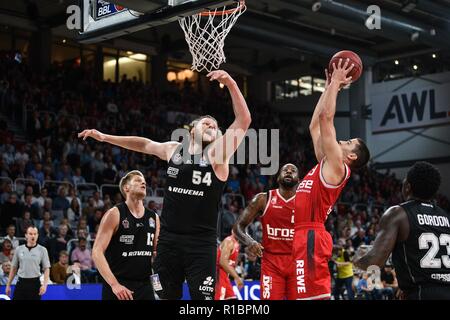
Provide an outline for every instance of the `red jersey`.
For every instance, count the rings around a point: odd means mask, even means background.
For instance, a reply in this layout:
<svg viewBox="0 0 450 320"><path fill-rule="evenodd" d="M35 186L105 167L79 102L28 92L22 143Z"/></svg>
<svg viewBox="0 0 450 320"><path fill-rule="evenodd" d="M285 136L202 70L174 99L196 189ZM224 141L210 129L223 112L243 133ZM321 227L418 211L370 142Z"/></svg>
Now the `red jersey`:
<svg viewBox="0 0 450 320"><path fill-rule="evenodd" d="M337 186L328 184L324 179L322 173L322 168L324 161L323 160L313 168L303 179L297 188L295 200L295 228L305 223L315 222L324 224L327 218L339 196L349 179L351 172L350 168L345 163L345 179Z"/></svg>
<svg viewBox="0 0 450 320"><path fill-rule="evenodd" d="M232 240L234 244L234 246L233 250L229 258L229 265L233 268L235 268L237 261L239 253L240 247L239 242L233 237L235 236L230 235L225 239ZM221 279L223 277L227 279L228 275L226 272L220 265L221 249L219 245L217 253L217 258L216 262L221 274L219 275Z"/></svg>
<svg viewBox="0 0 450 320"><path fill-rule="evenodd" d="M264 251L273 254L286 254L291 255L292 251L292 245L294 233L294 196L289 199L284 199L277 188L269 191L266 207L261 217L262 229L263 229L262 246L264 247Z"/></svg>

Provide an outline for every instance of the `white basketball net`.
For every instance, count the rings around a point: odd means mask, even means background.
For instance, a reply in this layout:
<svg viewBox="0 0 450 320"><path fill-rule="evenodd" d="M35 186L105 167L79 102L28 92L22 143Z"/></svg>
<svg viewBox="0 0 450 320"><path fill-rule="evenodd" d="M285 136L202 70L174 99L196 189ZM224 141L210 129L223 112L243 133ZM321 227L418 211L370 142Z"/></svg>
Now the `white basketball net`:
<svg viewBox="0 0 450 320"><path fill-rule="evenodd" d="M217 70L226 60L224 49L224 41L229 32L234 25L241 14L245 12L246 8L244 1L236 1L236 8L224 7L201 13L192 16L184 17L179 20L180 25L184 32L186 41L188 44L191 55L192 54L193 60L191 69L200 72L204 70L208 71Z"/></svg>

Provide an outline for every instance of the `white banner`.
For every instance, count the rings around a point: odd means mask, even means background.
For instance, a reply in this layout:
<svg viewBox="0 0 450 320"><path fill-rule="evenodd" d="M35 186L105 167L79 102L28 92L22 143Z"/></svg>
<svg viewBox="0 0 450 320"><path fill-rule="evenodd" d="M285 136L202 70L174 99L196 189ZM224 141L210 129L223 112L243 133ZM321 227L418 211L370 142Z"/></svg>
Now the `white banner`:
<svg viewBox="0 0 450 320"><path fill-rule="evenodd" d="M416 128L450 123L450 83L446 83L411 89L406 88L393 92L376 95L371 96L372 106L372 132L375 133Z"/></svg>

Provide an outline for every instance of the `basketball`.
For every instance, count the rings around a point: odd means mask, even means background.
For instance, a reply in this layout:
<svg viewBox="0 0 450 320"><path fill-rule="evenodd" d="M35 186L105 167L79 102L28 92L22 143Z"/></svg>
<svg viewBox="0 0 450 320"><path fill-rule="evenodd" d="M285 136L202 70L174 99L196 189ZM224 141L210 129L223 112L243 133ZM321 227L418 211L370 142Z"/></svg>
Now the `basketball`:
<svg viewBox="0 0 450 320"><path fill-rule="evenodd" d="M361 76L363 68L362 62L360 57L355 52L347 50L343 50L336 53L331 59L329 63L328 69L331 74L333 71L333 62L337 66L339 62L339 59L342 59L344 64L346 58L350 59L350 64L353 63L354 65L353 69L352 69L348 75L352 77L352 82L355 82Z"/></svg>

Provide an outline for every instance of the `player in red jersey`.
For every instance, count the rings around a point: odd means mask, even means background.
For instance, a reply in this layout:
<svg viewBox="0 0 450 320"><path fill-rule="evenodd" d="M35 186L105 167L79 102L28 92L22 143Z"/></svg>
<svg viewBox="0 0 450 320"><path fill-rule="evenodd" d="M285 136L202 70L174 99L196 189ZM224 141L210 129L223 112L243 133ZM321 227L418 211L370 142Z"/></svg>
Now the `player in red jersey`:
<svg viewBox="0 0 450 320"><path fill-rule="evenodd" d="M345 141L337 141L335 128L333 122L336 109L336 101L339 90L343 87L351 83L351 77L347 77L353 66L347 58L344 62L341 58L337 66L333 64L334 70L332 76L325 70L327 80L325 90L322 94L316 107L310 125L310 131L318 164L306 175L298 186L295 201L295 232L293 246L293 251L296 279L297 299L329 299L331 295L331 280L327 262L331 258L333 244L331 236L325 229L324 224L335 203L350 177L351 169L357 169L364 166L368 162L370 155L368 148L362 140L358 138Z"/></svg>
<svg viewBox="0 0 450 320"><path fill-rule="evenodd" d="M298 182L298 170L296 166L292 164L286 164L281 169L277 179L280 188L256 195L249 205L240 216L234 227L235 234L238 239L247 246L250 252L262 258L261 265L261 300L269 300L296 299L296 292L295 277L292 265L292 245L294 230L294 202L295 192ZM263 233L262 245L245 232L246 227L257 217L261 218Z"/></svg>
<svg viewBox="0 0 450 320"><path fill-rule="evenodd" d="M229 278L230 274L234 278L235 282L240 290L243 286L243 280L240 278L235 269L237 262L240 247L239 243L236 239L232 231L232 234L223 240L218 248L217 255L217 269L218 267L215 295L215 300L223 300L238 299L234 293L232 285Z"/></svg>

